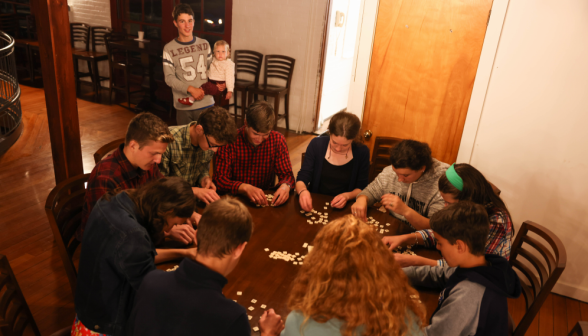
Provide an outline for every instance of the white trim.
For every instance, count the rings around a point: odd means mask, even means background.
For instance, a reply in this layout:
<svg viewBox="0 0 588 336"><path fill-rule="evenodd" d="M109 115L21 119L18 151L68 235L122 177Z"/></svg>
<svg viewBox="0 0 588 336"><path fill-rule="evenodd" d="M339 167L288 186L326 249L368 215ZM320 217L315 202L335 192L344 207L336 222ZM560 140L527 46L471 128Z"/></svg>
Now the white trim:
<svg viewBox="0 0 588 336"><path fill-rule="evenodd" d="M360 19L360 25L358 33L358 39L355 59L353 64L349 95L347 107L347 111L356 114L362 120L364 111L367 88L376 26L379 6L379 0L364 0L361 6L363 14Z"/></svg>
<svg viewBox="0 0 588 336"><path fill-rule="evenodd" d="M456 162L463 163L470 163L476 140L479 125L482 117L485 101L493 70L495 58L498 51L500 39L510 0L493 0L492 10L485 37L480 58L467 114Z"/></svg>
<svg viewBox="0 0 588 336"><path fill-rule="evenodd" d="M555 285L552 291L554 293L575 299L581 301L588 303L588 288L581 288L576 285L572 285L559 281Z"/></svg>

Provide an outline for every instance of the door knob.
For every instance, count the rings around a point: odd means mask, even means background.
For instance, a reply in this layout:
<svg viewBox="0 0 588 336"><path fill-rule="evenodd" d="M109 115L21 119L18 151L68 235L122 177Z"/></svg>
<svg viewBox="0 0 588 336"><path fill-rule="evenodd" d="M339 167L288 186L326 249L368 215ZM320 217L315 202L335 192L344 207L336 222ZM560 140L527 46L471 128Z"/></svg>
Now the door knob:
<svg viewBox="0 0 588 336"><path fill-rule="evenodd" d="M373 133L371 130L367 130L366 132L365 130L364 137L367 141L368 140L372 137Z"/></svg>

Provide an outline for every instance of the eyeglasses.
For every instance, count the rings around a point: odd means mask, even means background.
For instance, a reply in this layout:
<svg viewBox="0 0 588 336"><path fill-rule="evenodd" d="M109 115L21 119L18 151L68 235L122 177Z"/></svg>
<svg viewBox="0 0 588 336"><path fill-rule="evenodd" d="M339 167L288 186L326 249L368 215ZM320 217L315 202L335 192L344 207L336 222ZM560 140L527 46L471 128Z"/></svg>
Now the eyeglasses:
<svg viewBox="0 0 588 336"><path fill-rule="evenodd" d="M206 138L209 149L218 148L222 147L222 145L211 145L211 144L208 139L208 137L206 134L205 137Z"/></svg>

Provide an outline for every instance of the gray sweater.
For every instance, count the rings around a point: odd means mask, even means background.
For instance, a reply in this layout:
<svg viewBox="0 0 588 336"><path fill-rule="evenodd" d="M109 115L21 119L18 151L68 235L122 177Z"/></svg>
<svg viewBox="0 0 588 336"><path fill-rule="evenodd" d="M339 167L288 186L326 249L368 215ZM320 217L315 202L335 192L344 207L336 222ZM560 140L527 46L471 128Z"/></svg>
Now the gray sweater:
<svg viewBox="0 0 588 336"><path fill-rule="evenodd" d="M481 336L507 335L508 321L508 311L507 298L517 298L521 292L519 279L507 260L499 256L493 255L486 255L487 266L483 266L471 268L452 268L437 266L408 267L403 269L413 286L431 288L442 290L440 294L438 306L431 318L430 325L425 328L426 335Z"/></svg>
<svg viewBox="0 0 588 336"><path fill-rule="evenodd" d="M358 196L363 195L368 197L368 205L372 205L380 200L383 195L389 193L399 196L408 206L424 217L429 218L436 212L440 210L444 207L444 201L439 194L438 185L438 180L445 172L449 165L433 158L433 163L432 168L426 171L416 182L409 184L398 181L398 177L391 166L386 167L376 178L373 182L368 185ZM390 211L391 214L402 221L407 222L403 216ZM410 196L407 202L408 190L412 184Z"/></svg>
<svg viewBox="0 0 588 336"><path fill-rule="evenodd" d="M208 94L202 100L196 101L190 106L179 103L177 99L186 98L190 96L187 91L189 86L199 88L209 80L206 72L212 61L212 52L209 44L207 40L195 37L192 42L179 42L176 38L165 45L163 53L163 68L166 84L172 88L174 103L174 107L178 110L193 110L203 108L214 104L214 98Z"/></svg>

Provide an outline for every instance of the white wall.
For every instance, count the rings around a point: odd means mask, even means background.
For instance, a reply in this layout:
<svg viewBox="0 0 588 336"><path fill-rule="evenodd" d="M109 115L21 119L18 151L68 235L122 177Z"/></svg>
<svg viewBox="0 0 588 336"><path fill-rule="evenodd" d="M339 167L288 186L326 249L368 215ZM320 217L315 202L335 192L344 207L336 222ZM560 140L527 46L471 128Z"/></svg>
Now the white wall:
<svg viewBox="0 0 588 336"><path fill-rule="evenodd" d="M584 0L540 1L530 0L510 1L479 124L470 127L477 128L470 163L479 169L499 187L518 227L525 220L532 220L549 228L562 240L566 248L568 258L567 267L553 291L588 302L588 270L584 259L588 253L588 132L584 129L588 122L588 46L588 3ZM467 153L460 152L459 157L468 157Z"/></svg>
<svg viewBox="0 0 588 336"><path fill-rule="evenodd" d="M318 86L318 68L327 2L326 0L247 0L247 1L233 1L232 43L231 50L244 49L255 50L265 55L270 54L278 54L293 57L296 61L290 95L290 129L295 130L312 131L314 127L314 119L316 108L316 98ZM278 125L284 127L285 121L281 119ZM280 110L283 111L283 102Z"/></svg>

